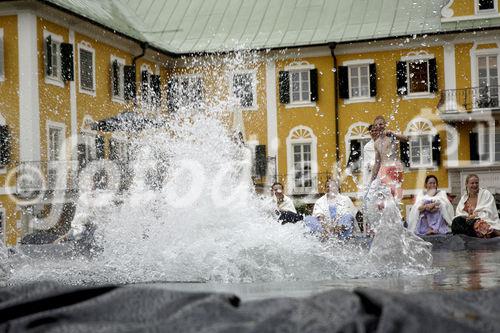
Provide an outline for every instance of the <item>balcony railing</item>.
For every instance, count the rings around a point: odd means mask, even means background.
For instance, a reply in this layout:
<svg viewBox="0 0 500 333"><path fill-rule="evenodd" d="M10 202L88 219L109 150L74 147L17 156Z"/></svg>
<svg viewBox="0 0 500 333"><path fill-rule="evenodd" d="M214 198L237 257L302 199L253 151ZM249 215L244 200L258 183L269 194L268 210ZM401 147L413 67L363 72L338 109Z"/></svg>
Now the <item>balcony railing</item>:
<svg viewBox="0 0 500 333"><path fill-rule="evenodd" d="M499 94L500 86L487 86L483 87L479 87L460 89L455 89L445 90L441 92L441 98L438 104L438 108L441 113L472 112L476 110L486 109L499 108Z"/></svg>

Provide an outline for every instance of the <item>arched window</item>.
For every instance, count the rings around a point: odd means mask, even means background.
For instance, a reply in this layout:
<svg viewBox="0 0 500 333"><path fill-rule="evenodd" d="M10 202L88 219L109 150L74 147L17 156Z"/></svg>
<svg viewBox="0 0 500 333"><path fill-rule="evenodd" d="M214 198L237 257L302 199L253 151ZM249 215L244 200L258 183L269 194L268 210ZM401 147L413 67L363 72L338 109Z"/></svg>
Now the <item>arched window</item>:
<svg viewBox="0 0 500 333"><path fill-rule="evenodd" d="M351 168L351 171L355 172L360 170L361 164L363 157L364 146L370 141L371 137L368 128L369 124L365 122L356 122L350 126L346 134L345 139L347 167Z"/></svg>
<svg viewBox="0 0 500 333"><path fill-rule="evenodd" d="M411 168L420 167L431 167L439 163L440 152L439 143L439 136L431 121L424 118L414 118L407 126L405 133L409 138L409 147L408 154L410 166Z"/></svg>
<svg viewBox="0 0 500 333"><path fill-rule="evenodd" d="M309 127L303 126L297 126L291 130L287 139L287 163L288 169L287 183L288 192L295 194L305 194L317 191L317 138Z"/></svg>

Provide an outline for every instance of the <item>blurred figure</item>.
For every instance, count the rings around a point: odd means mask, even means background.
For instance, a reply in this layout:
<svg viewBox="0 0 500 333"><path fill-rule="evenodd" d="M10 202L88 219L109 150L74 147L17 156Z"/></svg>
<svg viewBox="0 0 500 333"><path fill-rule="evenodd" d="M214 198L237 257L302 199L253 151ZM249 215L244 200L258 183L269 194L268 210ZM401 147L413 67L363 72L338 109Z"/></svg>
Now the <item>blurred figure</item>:
<svg viewBox="0 0 500 333"><path fill-rule="evenodd" d="M372 170L375 163L375 150L374 143L378 136L377 130L374 125L369 125L368 129L370 133L371 138L369 142L365 144L363 149L362 172L362 186L365 191L369 185L371 180Z"/></svg>
<svg viewBox="0 0 500 333"><path fill-rule="evenodd" d="M296 210L292 199L284 194L284 189L282 184L276 181L271 187L271 193L273 201L275 205L275 211L278 216L278 220L282 222L282 224L291 223L295 223L304 219L299 213L298 215Z"/></svg>
<svg viewBox="0 0 500 333"><path fill-rule="evenodd" d="M408 137L393 132L386 129L386 123L385 118L381 116L377 116L374 121L373 125L377 132L378 136L374 143L375 153L375 162L372 172L371 181L375 180L378 177L389 187L393 196L398 204L400 203L403 195L402 183L403 181L403 168L400 160L399 147L399 141L406 142L408 141Z"/></svg>
<svg viewBox="0 0 500 333"><path fill-rule="evenodd" d="M450 228L454 214L453 211L453 207L449 201L446 193L437 189L439 183L435 175L428 175L425 179L425 190L418 193L415 203L412 207L409 218L409 230L419 235L445 234L450 232Z"/></svg>
<svg viewBox="0 0 500 333"><path fill-rule="evenodd" d="M317 200L314 206L313 216L318 220L323 240L329 238L337 234L341 240L351 237L353 235L354 229L358 230L355 218L358 211L352 202L350 198L339 193L338 188L338 182L332 179L329 179L326 184L326 194Z"/></svg>

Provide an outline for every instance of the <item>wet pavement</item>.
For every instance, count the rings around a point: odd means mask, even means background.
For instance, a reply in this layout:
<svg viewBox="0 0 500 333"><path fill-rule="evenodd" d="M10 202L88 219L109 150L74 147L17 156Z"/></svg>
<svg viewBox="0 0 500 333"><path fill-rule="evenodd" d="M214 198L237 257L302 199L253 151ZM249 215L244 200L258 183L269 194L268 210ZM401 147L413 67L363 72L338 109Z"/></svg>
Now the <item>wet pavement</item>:
<svg viewBox="0 0 500 333"><path fill-rule="evenodd" d="M203 291L232 293L237 295L244 300L250 300L280 297L304 297L334 289L340 289L351 290L357 288L372 288L410 293L412 292L437 290L442 291L453 291L478 290L500 286L500 251L476 250L474 251L433 251L433 269L430 274L395 277L373 278L357 278L321 281L298 281L224 284L220 283L160 283L157 287L183 291Z"/></svg>

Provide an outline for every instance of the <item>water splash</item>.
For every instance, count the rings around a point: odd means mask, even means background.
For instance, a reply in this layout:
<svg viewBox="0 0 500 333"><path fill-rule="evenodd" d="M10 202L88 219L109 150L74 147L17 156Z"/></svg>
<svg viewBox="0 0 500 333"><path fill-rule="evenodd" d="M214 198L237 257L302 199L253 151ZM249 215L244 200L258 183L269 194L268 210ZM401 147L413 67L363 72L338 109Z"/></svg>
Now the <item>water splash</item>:
<svg viewBox="0 0 500 333"><path fill-rule="evenodd" d="M165 129L143 134L134 141L137 159L132 163L134 180L129 191L120 197L103 190L89 190L81 194L77 209L77 221L90 221L97 226L96 239L100 252L91 259L75 256L65 259L26 259L17 264L10 277L10 283L48 279L72 283L121 283L155 281L201 281L246 282L290 280L323 280L353 277L422 272L431 266L432 260L427 243L411 235L402 227L399 212L390 197L380 196L384 189L377 187L369 194L367 218L372 220L376 235L370 250L363 241L343 241L335 239L322 243L301 224L279 225L273 215L270 205L253 191L250 179L247 149L232 138L223 123L212 115L214 110L196 112L186 110L179 112L177 120L169 122ZM152 180L150 170L163 170L159 186ZM374 210L382 199L385 203L385 210Z"/></svg>

